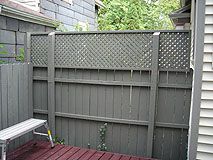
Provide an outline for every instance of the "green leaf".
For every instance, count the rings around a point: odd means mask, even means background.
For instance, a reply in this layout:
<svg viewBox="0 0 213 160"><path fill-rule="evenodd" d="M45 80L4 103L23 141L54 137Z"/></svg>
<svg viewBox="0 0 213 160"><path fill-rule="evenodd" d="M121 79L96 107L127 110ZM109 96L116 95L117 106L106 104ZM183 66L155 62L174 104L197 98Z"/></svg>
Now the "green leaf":
<svg viewBox="0 0 213 160"><path fill-rule="evenodd" d="M171 29L174 27L173 26L168 15L170 13L178 9L180 6L179 0L149 0L151 1L145 0L104 0L103 2L105 6L105 7L100 9L98 15L98 20L99 30L122 30L151 29Z"/></svg>

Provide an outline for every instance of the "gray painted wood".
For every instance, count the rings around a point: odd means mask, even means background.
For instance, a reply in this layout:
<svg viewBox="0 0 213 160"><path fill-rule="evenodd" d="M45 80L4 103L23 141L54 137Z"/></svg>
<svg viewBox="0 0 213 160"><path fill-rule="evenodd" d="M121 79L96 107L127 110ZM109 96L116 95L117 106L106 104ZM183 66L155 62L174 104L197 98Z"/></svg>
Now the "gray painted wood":
<svg viewBox="0 0 213 160"><path fill-rule="evenodd" d="M29 94L28 98L28 102L29 110L28 108L29 115L32 119L33 117L33 111L32 113L33 107L33 66L30 62L28 65L28 83L29 89L28 96Z"/></svg>
<svg viewBox="0 0 213 160"><path fill-rule="evenodd" d="M8 83L7 79L8 75L8 69L7 65L3 65L2 67L1 65L1 75L5 75L3 76L1 76L2 84L2 116L1 114L2 120L2 125L3 129L7 127L8 127L8 104L7 106L8 102L7 103L8 99L7 97L8 93Z"/></svg>
<svg viewBox="0 0 213 160"><path fill-rule="evenodd" d="M160 32L157 32L153 34L153 52L152 57L153 55L152 62L152 66L151 81L152 85L151 83L150 98L149 115L149 121L150 123L148 127L148 131L147 146L147 156L150 157L152 156L153 144L154 127L154 123L156 104L157 95L158 75L158 62L159 42L159 38Z"/></svg>
<svg viewBox="0 0 213 160"><path fill-rule="evenodd" d="M88 67L82 68L76 68L60 66L55 66L54 77L51 77L55 88L55 111L54 115L55 119L56 135L64 139L66 144L97 149L100 139L98 131L103 124L107 122L106 144L109 151L145 156L150 152L150 148L154 150L150 156L161 159L184 159L186 156L185 144L187 143L188 120L191 88L191 72L159 70L156 67L154 73L149 69L136 70L126 69L92 68ZM33 66L33 86L34 90L33 94L34 108L34 112L36 116L43 118L49 113L47 105L45 100L48 90L47 84L49 79L47 72L47 67L41 66ZM153 61L157 64L158 58L156 57ZM153 100L157 93L159 95L157 99ZM167 113L168 117L164 115Z"/></svg>
<svg viewBox="0 0 213 160"><path fill-rule="evenodd" d="M32 90L30 90L29 84L30 79L29 78L30 72L29 68L30 64L7 64L3 65L0 65L0 80L1 84L0 91L1 94L0 99L0 109L1 124L0 128L3 129L23 121L29 118L30 118L33 113L32 109L30 109L29 104L29 100L31 95ZM24 143L30 139L31 138L29 134L24 136L23 136L11 142L9 146L9 149L13 149Z"/></svg>
<svg viewBox="0 0 213 160"><path fill-rule="evenodd" d="M48 35L48 113L48 120L50 128L52 131L52 135L55 136L55 84L54 77L55 72L54 63L54 57L55 39L55 33L53 32Z"/></svg>
<svg viewBox="0 0 213 160"><path fill-rule="evenodd" d="M2 107L3 109L2 104L2 77L1 79L2 75L1 73L0 75L0 110L2 113ZM3 119L2 121L2 115L0 118L0 130L4 129L3 128L2 123ZM3 68L0 68L0 74L2 69Z"/></svg>
<svg viewBox="0 0 213 160"><path fill-rule="evenodd" d="M25 34L25 41L24 39L26 46L25 44L25 49L24 47L26 55L25 56L25 62L31 62L31 57L30 52L31 46L30 48L31 44L31 35L29 32Z"/></svg>

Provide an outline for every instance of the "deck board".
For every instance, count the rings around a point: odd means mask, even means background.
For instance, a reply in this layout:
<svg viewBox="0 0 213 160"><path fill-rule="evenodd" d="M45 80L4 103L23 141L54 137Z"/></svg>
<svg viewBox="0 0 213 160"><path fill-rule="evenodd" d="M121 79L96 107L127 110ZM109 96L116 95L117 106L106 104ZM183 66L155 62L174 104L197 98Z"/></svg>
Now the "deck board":
<svg viewBox="0 0 213 160"><path fill-rule="evenodd" d="M152 160L154 159L131 156L114 153L106 152L89 149L82 148L63 145L56 145L52 150L50 143L45 141L31 141L21 146L15 150L9 153L7 157L8 160Z"/></svg>
<svg viewBox="0 0 213 160"><path fill-rule="evenodd" d="M58 158L58 160L67 160L73 155L81 149L78 147L74 147L70 150L68 150L70 151Z"/></svg>
<svg viewBox="0 0 213 160"><path fill-rule="evenodd" d="M102 160L110 160L110 158L114 155L111 153L107 152L99 159Z"/></svg>
<svg viewBox="0 0 213 160"><path fill-rule="evenodd" d="M70 151L72 147L70 146L64 146L64 148L63 148L56 153L49 157L48 160L56 160L63 155L67 153L65 152L69 152L69 149Z"/></svg>
<svg viewBox="0 0 213 160"><path fill-rule="evenodd" d="M48 159L48 158L56 153L63 148L65 147L62 145L58 145L56 146L48 152L47 152L42 155L41 155L37 158L34 160L44 160Z"/></svg>

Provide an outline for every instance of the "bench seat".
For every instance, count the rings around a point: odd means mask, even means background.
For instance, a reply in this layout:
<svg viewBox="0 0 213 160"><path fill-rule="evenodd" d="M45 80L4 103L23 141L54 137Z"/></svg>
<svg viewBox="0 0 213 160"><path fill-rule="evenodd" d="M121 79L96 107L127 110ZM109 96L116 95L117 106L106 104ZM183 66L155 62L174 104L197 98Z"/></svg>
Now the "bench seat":
<svg viewBox="0 0 213 160"><path fill-rule="evenodd" d="M4 142L3 143L9 140L10 141L27 133L34 130L35 129L40 127L44 125L47 121L45 120L43 120L31 118L32 119L25 120L27 121L22 122L10 127L0 131L0 142Z"/></svg>
<svg viewBox="0 0 213 160"><path fill-rule="evenodd" d="M27 120L12 126L0 131L0 146L2 149L1 159L4 160L6 160L6 152L7 146L10 142L10 141L15 139L27 133L32 132L35 134L39 135L46 136L48 137L52 147L53 149L54 145L50 130L48 125L47 120L44 120L31 118ZM34 131L38 128L42 126L44 126L47 130L47 134L41 133Z"/></svg>

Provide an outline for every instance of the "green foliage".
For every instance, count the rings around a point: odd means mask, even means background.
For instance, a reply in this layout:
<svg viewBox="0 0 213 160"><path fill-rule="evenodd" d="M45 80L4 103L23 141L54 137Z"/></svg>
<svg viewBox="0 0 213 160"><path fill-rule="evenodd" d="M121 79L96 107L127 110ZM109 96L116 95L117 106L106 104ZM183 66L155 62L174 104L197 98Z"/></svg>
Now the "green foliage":
<svg viewBox="0 0 213 160"><path fill-rule="evenodd" d="M16 62L17 61L24 62L24 54L25 56L24 48L19 48L19 52L20 54L15 57ZM0 55L5 54L9 54L9 52L3 48L6 47L2 44L0 44L0 50L1 48ZM4 60L0 60L0 64L3 64L8 63L8 62Z"/></svg>
<svg viewBox="0 0 213 160"><path fill-rule="evenodd" d="M25 56L24 48L19 48L19 52L20 54L16 56L16 61L24 62L24 54Z"/></svg>
<svg viewBox="0 0 213 160"><path fill-rule="evenodd" d="M65 27L63 23L60 23L58 27L55 29L58 31L64 32L68 32L69 30Z"/></svg>
<svg viewBox="0 0 213 160"><path fill-rule="evenodd" d="M75 30L78 31L89 31L89 23L87 22L83 24L79 22L75 25Z"/></svg>
<svg viewBox="0 0 213 160"><path fill-rule="evenodd" d="M101 30L133 30L142 29L140 30L149 29L172 29L173 27L171 22L168 16L168 14L175 10L176 10L180 7L179 0L103 0L105 7L99 10L98 21L100 31Z"/></svg>
<svg viewBox="0 0 213 160"><path fill-rule="evenodd" d="M64 145L65 144L65 140L60 138L57 136L56 135L53 139L53 142L56 144L63 144Z"/></svg>
<svg viewBox="0 0 213 160"><path fill-rule="evenodd" d="M1 49L0 53L1 55L8 54L8 52L3 48L6 47L2 44L0 44L0 49ZM0 60L0 64L5 64L8 63L4 60Z"/></svg>
<svg viewBox="0 0 213 160"><path fill-rule="evenodd" d="M107 147L105 142L106 136L107 127L107 123L104 124L104 125L100 127L99 132L100 140L100 144L97 146L98 150L103 151L107 151Z"/></svg>
<svg viewBox="0 0 213 160"><path fill-rule="evenodd" d="M0 44L0 50L1 48L0 54L7 54L9 53L5 50L4 49L4 45L2 44Z"/></svg>

